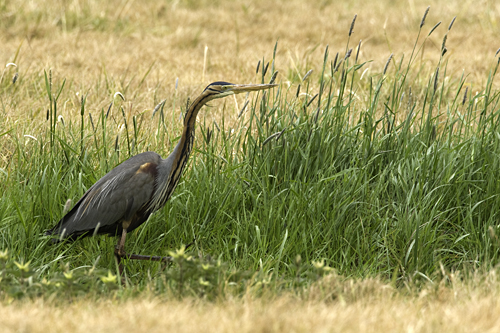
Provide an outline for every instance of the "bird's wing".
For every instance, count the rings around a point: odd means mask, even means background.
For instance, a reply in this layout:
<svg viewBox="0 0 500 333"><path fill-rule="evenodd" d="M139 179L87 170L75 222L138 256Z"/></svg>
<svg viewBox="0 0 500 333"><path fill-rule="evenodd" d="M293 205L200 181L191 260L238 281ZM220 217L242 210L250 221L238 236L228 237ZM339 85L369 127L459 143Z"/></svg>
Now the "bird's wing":
<svg viewBox="0 0 500 333"><path fill-rule="evenodd" d="M130 219L136 211L149 202L154 191L157 166L161 158L157 153L146 152L132 157L116 167L94 184L84 195L72 209L48 234L64 234L65 237L75 233L79 234L94 229L98 226L103 227L111 225L123 220Z"/></svg>

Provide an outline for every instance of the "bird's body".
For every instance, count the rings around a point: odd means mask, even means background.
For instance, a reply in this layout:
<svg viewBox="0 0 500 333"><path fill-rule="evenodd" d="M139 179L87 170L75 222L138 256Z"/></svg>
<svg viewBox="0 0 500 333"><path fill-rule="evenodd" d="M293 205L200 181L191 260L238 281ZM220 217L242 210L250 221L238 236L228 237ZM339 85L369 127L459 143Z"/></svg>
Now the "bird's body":
<svg viewBox="0 0 500 333"><path fill-rule="evenodd" d="M249 85L236 85L225 82L214 82L206 87L202 94L196 98L186 112L182 135L174 150L167 158L163 159L156 152L146 152L136 155L121 163L100 179L92 186L66 215L51 229L47 231L45 235L53 235L60 239L64 238L73 240L81 236L87 236L96 234L122 235L115 250L115 254L119 263L121 258L160 260L165 258L125 254L124 246L126 233L137 228L148 219L151 214L165 205L176 187L191 152L194 139L194 128L197 115L202 106L211 100L242 92L268 89L276 85L271 84Z"/></svg>
<svg viewBox="0 0 500 333"><path fill-rule="evenodd" d="M153 211L148 209L156 187L155 183L158 173L159 166L164 162L158 154L153 152L144 152L128 159L113 169L94 184L75 205L60 221L53 229L49 230L50 234L58 234L65 238L75 239L80 236L89 236L95 233L114 235L121 234L123 222L129 222L128 231L132 231L145 221ZM98 204L106 197L106 205Z"/></svg>

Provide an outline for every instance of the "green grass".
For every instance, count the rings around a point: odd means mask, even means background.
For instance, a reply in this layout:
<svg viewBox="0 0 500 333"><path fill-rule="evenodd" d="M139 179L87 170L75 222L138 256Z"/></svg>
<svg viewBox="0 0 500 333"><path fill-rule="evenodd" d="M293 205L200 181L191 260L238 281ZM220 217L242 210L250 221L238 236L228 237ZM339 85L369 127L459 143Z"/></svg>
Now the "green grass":
<svg viewBox="0 0 500 333"><path fill-rule="evenodd" d="M170 201L144 225L127 237L126 249L131 253L163 255L196 239L191 254L218 258L227 272L255 272L278 283L283 288L312 283L318 275L312 274L322 260L342 276L357 277L381 276L398 284L423 277L432 280L444 269L468 271L493 268L498 264L499 192L500 117L499 92L492 86L499 62L494 62L485 87L477 92L465 87L465 77L447 77L447 59L441 55L431 73L424 70L417 61L422 43L420 36L410 57L390 60L386 72L361 77L366 64L358 62L355 47L350 57L340 61L325 50L323 71L309 76L299 87L283 85L267 93L250 95L248 107L232 128L223 119L218 125L202 117L213 110L203 110L197 128L198 138L188 167ZM109 108L91 116L85 108L85 96L81 97L81 118L58 121L59 96L67 87L63 80L54 83L48 70L44 76L33 77L31 84L38 93L45 91L48 108L46 120L36 140L24 136L31 129L15 125L0 130L3 145L12 149L5 168L0 169L0 249L8 249L12 259L26 263L42 277L53 278L59 276L62 263L69 263L71 269L90 267L94 264L104 272L116 270L113 252L116 239L102 236L53 245L42 234L62 217L64 206L69 197L74 202L98 179L120 162L139 152L154 149L165 157L179 138L179 114L173 114L166 104L155 113L125 111L117 97ZM126 269L131 283L140 287L165 281L159 263L127 262ZM4 78L1 88L6 95L16 87ZM241 112L223 104L216 111L223 114ZM265 83L280 64L272 65L261 79ZM180 269L175 263L169 270L172 280Z"/></svg>

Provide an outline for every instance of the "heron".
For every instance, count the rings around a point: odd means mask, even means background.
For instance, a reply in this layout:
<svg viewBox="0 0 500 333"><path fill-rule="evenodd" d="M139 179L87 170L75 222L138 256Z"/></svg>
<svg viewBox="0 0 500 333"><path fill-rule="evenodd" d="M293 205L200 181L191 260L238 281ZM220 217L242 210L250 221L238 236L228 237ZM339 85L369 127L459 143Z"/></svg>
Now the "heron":
<svg viewBox="0 0 500 333"><path fill-rule="evenodd" d="M51 229L45 232L45 235L53 235L56 242L66 239L71 241L88 236L99 234L106 234L110 236L118 236L118 242L113 251L118 264L120 276L123 275L122 258L131 259L159 261L167 262L169 257L129 254L125 250L125 241L127 233L137 228L147 220L151 214L163 207L170 198L178 183L192 150L195 130L195 122L200 109L209 101L240 93L270 89L277 84L234 84L221 81L210 83L197 98L191 103L184 116L182 135L172 153L165 159L155 152L144 152L129 158L117 166L92 185L68 213Z"/></svg>

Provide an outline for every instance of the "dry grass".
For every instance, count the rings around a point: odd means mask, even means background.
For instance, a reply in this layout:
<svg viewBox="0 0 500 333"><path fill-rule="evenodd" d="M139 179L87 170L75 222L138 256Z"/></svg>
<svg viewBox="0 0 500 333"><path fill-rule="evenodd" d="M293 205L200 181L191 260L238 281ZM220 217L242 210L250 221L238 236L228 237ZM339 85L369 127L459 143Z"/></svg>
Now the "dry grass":
<svg viewBox="0 0 500 333"><path fill-rule="evenodd" d="M78 115L79 99L75 94L89 93L87 107L91 112L107 106L116 91L122 91L127 99L126 108L135 114L151 109L162 99L167 98L169 107L175 95L182 100L195 94L209 82L222 79L230 82L245 83L260 81L260 77L255 74L256 62L264 57L271 60L274 43L279 40L276 65L280 73L279 82L295 82L310 69L320 70L325 46L329 44L331 53L344 52L350 25L354 14L358 15L350 46L354 47L363 39L360 60L374 60L369 66L371 73L381 72L389 54L394 53L396 60L411 51L422 15L428 3L420 0L398 1L286 1L218 1L214 4L208 1L143 2L114 0L104 3L97 1L29 1L9 1L0 15L1 26L0 33L0 64L15 61L18 65L19 76L16 103L11 104L4 102L4 112L15 120L26 116L44 119L47 101L44 94L42 77L44 69L52 68L55 84L66 78L69 84L63 94L62 113L66 118ZM434 66L439 54L443 35L453 17L458 16L447 42L451 73L455 77L463 71L470 74L468 82L484 81L494 59L493 55L499 46L495 39L499 29L496 19L500 13L500 4L490 1L453 1L432 5L423 30L425 35L438 20L443 22L426 44L422 59L424 65ZM23 79L32 81L38 78L37 84L23 83ZM174 95L176 78L179 78L178 92ZM143 85L139 83L151 67ZM205 46L208 51L205 65L204 58ZM19 57L15 59L16 51L20 46ZM13 75L14 69L10 68L8 74ZM177 108L185 102L175 104Z"/></svg>
<svg viewBox="0 0 500 333"><path fill-rule="evenodd" d="M436 285L427 287L417 294L411 292L397 291L377 280L365 280L360 282L348 281L341 283L341 291L319 293L318 288L310 290L308 300L300 300L295 296L287 294L269 299L249 297L240 300L228 299L213 303L192 299L180 301L152 298L123 301L103 300L97 302L85 300L56 305L50 300L0 305L1 314L0 327L1 332L108 332L112 331L129 332L163 332L167 331L186 332L369 332L377 331L392 332L497 332L500 328L499 284L494 273L477 281L475 285L468 285L458 282L452 286ZM323 284L323 290L338 283L336 276L333 282L327 279Z"/></svg>

